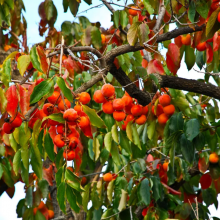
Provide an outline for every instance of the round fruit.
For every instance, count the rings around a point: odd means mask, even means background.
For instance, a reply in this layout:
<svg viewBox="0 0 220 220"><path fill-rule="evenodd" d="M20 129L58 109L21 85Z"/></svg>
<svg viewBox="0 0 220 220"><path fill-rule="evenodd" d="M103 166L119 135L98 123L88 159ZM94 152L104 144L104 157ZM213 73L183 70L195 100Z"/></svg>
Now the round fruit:
<svg viewBox="0 0 220 220"><path fill-rule="evenodd" d="M168 105L170 105L171 99L169 95L165 94L159 97L159 103L164 107Z"/></svg>
<svg viewBox="0 0 220 220"><path fill-rule="evenodd" d="M13 131L16 129L10 124L12 123L4 123L2 128L3 130L6 134L10 134L14 132Z"/></svg>
<svg viewBox="0 0 220 220"><path fill-rule="evenodd" d="M103 84L101 91L105 98L106 97L110 97L114 95L115 93L115 88L110 84L105 84L104 86Z"/></svg>
<svg viewBox="0 0 220 220"><path fill-rule="evenodd" d="M126 115L124 112L120 111L114 111L113 114L113 118L117 121L123 121L125 119Z"/></svg>
<svg viewBox="0 0 220 220"><path fill-rule="evenodd" d="M84 105L88 104L89 103L91 99L90 95L86 92L82 92L80 95L79 102L80 102Z"/></svg>
<svg viewBox="0 0 220 220"><path fill-rule="evenodd" d="M39 211L40 210L44 208L45 205L43 201L42 200L38 206Z"/></svg>
<svg viewBox="0 0 220 220"><path fill-rule="evenodd" d="M57 133L59 134L63 134L64 132L64 125L63 124L59 124L58 126L57 124Z"/></svg>
<svg viewBox="0 0 220 220"><path fill-rule="evenodd" d="M196 48L198 51L205 51L206 49L206 42L201 42L203 43L199 43Z"/></svg>
<svg viewBox="0 0 220 220"><path fill-rule="evenodd" d="M68 167L66 168L72 172L74 172L74 171L73 167Z"/></svg>
<svg viewBox="0 0 220 220"><path fill-rule="evenodd" d="M106 36L103 34L101 34L101 41L103 45L106 41Z"/></svg>
<svg viewBox="0 0 220 220"><path fill-rule="evenodd" d="M80 123L79 121L78 125L80 128L84 128L88 126L90 123L90 119L89 121L88 117L82 116L80 119Z"/></svg>
<svg viewBox="0 0 220 220"><path fill-rule="evenodd" d="M111 173L107 173L103 175L103 179L105 182L109 182L113 179L113 175Z"/></svg>
<svg viewBox="0 0 220 220"><path fill-rule="evenodd" d="M69 151L68 149L67 153L65 150L63 153L63 158L64 158L68 161L70 161L74 159L75 159L75 152L71 150Z"/></svg>
<svg viewBox="0 0 220 220"><path fill-rule="evenodd" d="M11 126L15 128L18 127L20 127L22 123L22 121L21 117L17 115L13 120L10 120Z"/></svg>
<svg viewBox="0 0 220 220"><path fill-rule="evenodd" d="M209 157L209 162L212 163L218 163L219 159L218 155L214 152L215 153L211 153Z"/></svg>
<svg viewBox="0 0 220 220"><path fill-rule="evenodd" d="M135 123L139 125L142 125L147 121L147 117L145 115L141 115L138 119L135 120Z"/></svg>
<svg viewBox="0 0 220 220"><path fill-rule="evenodd" d="M47 98L48 102L50 102L52 104L59 103L61 100L62 99L60 95L60 92L56 91L55 90L51 96Z"/></svg>
<svg viewBox="0 0 220 220"><path fill-rule="evenodd" d="M118 99L114 99L113 102L113 106L114 110L119 111L123 110L125 105L123 100L119 98Z"/></svg>
<svg viewBox="0 0 220 220"><path fill-rule="evenodd" d="M163 162L163 169L166 173L168 169L169 162L165 162L164 164Z"/></svg>
<svg viewBox="0 0 220 220"><path fill-rule="evenodd" d="M77 111L73 110L75 109L69 108L71 109L68 109L64 112L63 117L67 122L75 122L78 118L79 117Z"/></svg>
<svg viewBox="0 0 220 220"><path fill-rule="evenodd" d="M124 100L124 105L127 106L131 105L133 102L132 98L128 95L124 95L122 98L123 102Z"/></svg>
<svg viewBox="0 0 220 220"><path fill-rule="evenodd" d="M170 116L174 114L175 110L175 109L174 105L169 105L165 107L164 106L163 110L165 114Z"/></svg>
<svg viewBox="0 0 220 220"><path fill-rule="evenodd" d="M139 8L135 7L137 6L131 6L131 7L128 11L129 14L133 16L136 16L138 14L138 10L134 10Z"/></svg>
<svg viewBox="0 0 220 220"><path fill-rule="evenodd" d="M49 125L54 126L55 126L59 124L60 123L51 119L48 119L48 121Z"/></svg>
<svg viewBox="0 0 220 220"><path fill-rule="evenodd" d="M109 102L105 102L102 106L102 109L104 113L108 114L112 114L114 112L113 105L111 101L107 101Z"/></svg>
<svg viewBox="0 0 220 220"><path fill-rule="evenodd" d="M58 104L58 108L62 111L66 110L65 109L63 100L61 98L61 100ZM66 99L64 99L67 109L71 107L71 103Z"/></svg>
<svg viewBox="0 0 220 220"><path fill-rule="evenodd" d="M54 217L54 211L52 210L48 210L48 217L49 219L53 219Z"/></svg>
<svg viewBox="0 0 220 220"><path fill-rule="evenodd" d="M158 119L158 123L163 125L167 123L165 122L167 122L169 118L168 117L165 113L161 113L163 114L159 115Z"/></svg>
<svg viewBox="0 0 220 220"><path fill-rule="evenodd" d="M128 114L130 115L127 115L126 120L128 122L132 121L133 119L134 121L134 116L132 114Z"/></svg>
<svg viewBox="0 0 220 220"><path fill-rule="evenodd" d="M69 143L69 148L71 149L75 149L79 143L79 139L76 137L71 137Z"/></svg>
<svg viewBox="0 0 220 220"><path fill-rule="evenodd" d="M140 105L134 105L133 107L132 105L131 112L134 117L136 117L142 115L142 106Z"/></svg>
<svg viewBox="0 0 220 220"><path fill-rule="evenodd" d="M55 136L54 139L54 143L58 148L62 148L65 144L66 143L62 140L62 136L59 134Z"/></svg>
<svg viewBox="0 0 220 220"><path fill-rule="evenodd" d="M43 78L39 78L36 82L36 86L42 82L43 81L45 80Z"/></svg>
<svg viewBox="0 0 220 220"><path fill-rule="evenodd" d="M163 113L164 112L163 107L161 104L159 104L157 105L156 114L155 113L154 108L155 110L155 106L153 106L151 110L153 114L157 116L157 117Z"/></svg>
<svg viewBox="0 0 220 220"><path fill-rule="evenodd" d="M104 96L101 91L102 90L96 90L93 96L94 101L97 103L104 103L106 100Z"/></svg>
<svg viewBox="0 0 220 220"><path fill-rule="evenodd" d="M80 105L75 105L74 108L75 112L76 110L79 115L83 110L82 106Z"/></svg>
<svg viewBox="0 0 220 220"><path fill-rule="evenodd" d="M46 114L47 116L53 113L54 111L54 105L50 103L46 103L46 105L45 103L42 109L45 115Z"/></svg>
<svg viewBox="0 0 220 220"><path fill-rule="evenodd" d="M190 45L191 43L191 38L190 34L185 35L187 36L182 36L181 41L183 45Z"/></svg>
<svg viewBox="0 0 220 220"><path fill-rule="evenodd" d="M122 130L124 130L125 132L128 122L129 121L124 121L122 125Z"/></svg>
<svg viewBox="0 0 220 220"><path fill-rule="evenodd" d="M142 113L143 115L147 115L148 113L148 106L144 106L143 108L142 106Z"/></svg>

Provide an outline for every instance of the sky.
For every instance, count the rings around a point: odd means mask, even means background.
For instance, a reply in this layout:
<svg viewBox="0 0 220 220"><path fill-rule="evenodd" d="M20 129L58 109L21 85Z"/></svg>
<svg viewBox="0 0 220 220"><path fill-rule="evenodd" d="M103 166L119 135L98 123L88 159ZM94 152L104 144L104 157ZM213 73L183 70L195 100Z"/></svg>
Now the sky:
<svg viewBox="0 0 220 220"><path fill-rule="evenodd" d="M44 37L39 36L38 28L38 24L40 20L38 13L38 6L43 1L35 0L23 0L24 4L26 8L26 12L24 14L28 24L27 34L28 46L30 47L34 44L43 41ZM24 184L18 182L15 186L16 190L13 199L10 199L5 192L0 198L0 220L16 220L17 218L16 211L16 207L19 200L25 198L24 188ZM91 22L95 22L99 21L104 28L109 28L112 24L111 19L111 15L107 8L103 6L100 10L100 8L96 8L92 9L87 12L80 14L80 16L84 16L88 17ZM58 16L57 20L55 24L55 28L60 31L62 22L66 20L72 22L77 20L72 15L68 9L68 13L63 12L62 0L53 0L54 3L58 11ZM181 67L178 72L178 76L181 77L193 79L204 78L203 74L195 72L194 70L188 71L183 59L181 63ZM216 210L213 204L209 208L212 216L216 216L220 217L220 209ZM82 3L79 8L79 13L91 7L82 1ZM101 1L97 0L93 0L93 5L99 5ZM123 4L123 1L121 1L117 4ZM217 200L220 202L220 195ZM116 9L118 7L112 6ZM194 67L198 70L196 66Z"/></svg>

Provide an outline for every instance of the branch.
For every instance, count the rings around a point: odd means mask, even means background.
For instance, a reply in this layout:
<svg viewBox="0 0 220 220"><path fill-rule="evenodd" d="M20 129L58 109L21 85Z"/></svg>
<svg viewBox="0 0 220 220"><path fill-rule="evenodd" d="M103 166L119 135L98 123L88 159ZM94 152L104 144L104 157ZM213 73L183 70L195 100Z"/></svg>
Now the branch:
<svg viewBox="0 0 220 220"><path fill-rule="evenodd" d="M161 24L162 24L166 9L165 10L164 0L163 0L160 5L160 9L156 23L153 29L153 30L155 33L159 31Z"/></svg>

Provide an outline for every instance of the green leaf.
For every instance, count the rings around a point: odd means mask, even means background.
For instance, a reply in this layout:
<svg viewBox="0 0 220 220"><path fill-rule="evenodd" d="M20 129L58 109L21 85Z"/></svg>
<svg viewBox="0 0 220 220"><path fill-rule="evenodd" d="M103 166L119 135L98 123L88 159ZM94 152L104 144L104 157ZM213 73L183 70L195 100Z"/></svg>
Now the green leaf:
<svg viewBox="0 0 220 220"><path fill-rule="evenodd" d="M92 125L99 128L104 128L106 127L104 121L99 117L94 109L92 109L85 105L83 105L83 110L88 116Z"/></svg>
<svg viewBox="0 0 220 220"><path fill-rule="evenodd" d="M115 180L111 180L113 181L110 181L107 187L107 197L110 203L112 203L113 192L114 188L114 184Z"/></svg>
<svg viewBox="0 0 220 220"><path fill-rule="evenodd" d="M208 145L208 146L211 150L212 151L214 152L216 150L218 142L217 134L211 135L209 130L208 129L205 133L205 139Z"/></svg>
<svg viewBox="0 0 220 220"><path fill-rule="evenodd" d="M218 204L217 195L215 190L211 188L207 188L209 189L202 190L202 197L207 207L212 204L214 203L217 210Z"/></svg>
<svg viewBox="0 0 220 220"><path fill-rule="evenodd" d="M26 204L27 206L32 207L33 205L33 190L32 186L29 186L27 189L25 198L26 202Z"/></svg>
<svg viewBox="0 0 220 220"><path fill-rule="evenodd" d="M69 4L68 0L63 0L63 4L64 12L66 13L68 9L69 5Z"/></svg>
<svg viewBox="0 0 220 220"><path fill-rule="evenodd" d="M186 122L184 129L184 134L185 132L186 138L190 141L192 141L200 132L200 124L198 120L198 119L193 118L195 119L190 119L190 120Z"/></svg>
<svg viewBox="0 0 220 220"><path fill-rule="evenodd" d="M196 63L200 70L201 70L204 65L205 64L203 54L205 54L201 51L197 51L196 54Z"/></svg>
<svg viewBox="0 0 220 220"><path fill-rule="evenodd" d="M23 164L23 162L21 162L21 176L24 183L28 186L29 184L29 168L27 169L26 170Z"/></svg>
<svg viewBox="0 0 220 220"><path fill-rule="evenodd" d="M195 63L196 58L194 53L194 49L193 48L189 46L185 46L185 62L187 66L187 69L190 70L191 70Z"/></svg>
<svg viewBox="0 0 220 220"><path fill-rule="evenodd" d="M56 183L58 187L61 183L62 181L63 183L64 177L64 167L60 167L60 168L57 172L55 176L56 180Z"/></svg>
<svg viewBox="0 0 220 220"><path fill-rule="evenodd" d="M58 122L64 124L65 122L64 117L63 119L63 114L61 113L54 113L56 114L52 114L48 116L43 118L42 122L48 119L50 119Z"/></svg>
<svg viewBox="0 0 220 220"><path fill-rule="evenodd" d="M149 183L148 179L146 179L142 180L139 184L138 187L137 196L138 194L139 203L140 203L147 206L149 205L151 200L150 199L150 190Z"/></svg>
<svg viewBox="0 0 220 220"><path fill-rule="evenodd" d="M209 6L208 3L210 3L205 0L199 0L201 1L196 1L196 6L195 8L198 13L204 18L206 19L208 15L209 10Z"/></svg>
<svg viewBox="0 0 220 220"><path fill-rule="evenodd" d="M83 29L85 29L89 26L91 26L91 24L88 18L84 16L80 16L78 17L80 25Z"/></svg>
<svg viewBox="0 0 220 220"><path fill-rule="evenodd" d="M120 166L121 164L119 152L118 147L115 143L115 142L112 143L111 152L112 158L114 162L117 166Z"/></svg>
<svg viewBox="0 0 220 220"><path fill-rule="evenodd" d="M220 12L220 8L218 7L211 15L208 20L206 27L206 35L207 39L209 39L213 37L214 33L218 30L219 30L219 27L220 25L217 19L218 13Z"/></svg>
<svg viewBox="0 0 220 220"><path fill-rule="evenodd" d="M147 24L143 23L141 23L138 28L138 37L140 41L140 45L144 45L142 44L147 41L149 38L148 36L150 32L149 27Z"/></svg>
<svg viewBox="0 0 220 220"><path fill-rule="evenodd" d="M77 202L76 196L73 191L71 187L67 185L66 189L66 193L67 199L70 205L71 209L72 209L77 213L79 213L80 210L79 205L78 207L76 200Z"/></svg>
<svg viewBox="0 0 220 220"><path fill-rule="evenodd" d="M126 132L127 136L129 139L129 140L133 142L132 128L132 121L128 122L128 123L126 127Z"/></svg>
<svg viewBox="0 0 220 220"><path fill-rule="evenodd" d="M151 5L150 1L148 0L143 0L143 2L144 6L149 13L150 15L154 13L154 9Z"/></svg>
<svg viewBox="0 0 220 220"><path fill-rule="evenodd" d="M121 197L118 208L119 212L120 212L124 209L126 208L126 204L127 198L128 193L124 190L122 188L121 192L122 191Z"/></svg>
<svg viewBox="0 0 220 220"><path fill-rule="evenodd" d="M61 77L57 77L57 78L56 82L59 87L63 93L64 97L70 101L71 102L73 102L73 96L70 89L68 88L63 78Z"/></svg>
<svg viewBox="0 0 220 220"><path fill-rule="evenodd" d="M3 168L3 166L0 162L0 179L1 179L4 171Z"/></svg>
<svg viewBox="0 0 220 220"><path fill-rule="evenodd" d="M42 68L41 70L41 65L39 57L37 52L36 45L34 45L31 50L30 53L30 58L34 68L38 70L39 72L43 72Z"/></svg>
<svg viewBox="0 0 220 220"><path fill-rule="evenodd" d="M101 33L99 29L100 28L98 28L94 26L93 26L91 30L91 38L93 46L97 49L100 49L102 46L101 40L102 41L101 37Z"/></svg>
<svg viewBox="0 0 220 220"><path fill-rule="evenodd" d="M43 141L44 133L44 129L42 129L40 133L39 133L37 146L39 150L41 155L43 155Z"/></svg>
<svg viewBox="0 0 220 220"><path fill-rule="evenodd" d="M85 189L85 192L82 192L82 204L85 212L86 210L87 212L87 208L89 201L90 195L90 191L91 183L90 183L86 185L84 189Z"/></svg>
<svg viewBox="0 0 220 220"><path fill-rule="evenodd" d="M57 10L52 0L46 0L44 4L45 10L46 18L51 28L53 26L57 18Z"/></svg>
<svg viewBox="0 0 220 220"><path fill-rule="evenodd" d="M60 208L64 214L65 212L66 214L66 199L65 201L66 195L66 186L65 182L63 182L58 186L57 193L57 200L59 204Z"/></svg>
<svg viewBox="0 0 220 220"><path fill-rule="evenodd" d="M104 144L106 148L109 152L111 152L112 140L112 134L113 133L109 132L105 135L104 140Z"/></svg>
<svg viewBox="0 0 220 220"><path fill-rule="evenodd" d="M20 168L21 164L21 150L19 149L15 154L13 160L13 169L16 175L18 175L18 172Z"/></svg>
<svg viewBox="0 0 220 220"><path fill-rule="evenodd" d="M54 85L54 83L52 79L48 79L48 80L43 81L36 86L33 91L30 97L30 104L33 104L37 102L46 95L50 92Z"/></svg>
<svg viewBox="0 0 220 220"><path fill-rule="evenodd" d="M3 164L2 165L4 173L3 171L3 176L4 182L9 186L7 187L11 187L10 188L14 186L14 182L11 176L11 172L7 166Z"/></svg>
<svg viewBox="0 0 220 220"><path fill-rule="evenodd" d="M147 128L147 134L149 139L151 140L153 138L155 131L156 123L155 119L154 121L150 122L149 126Z"/></svg>
<svg viewBox="0 0 220 220"><path fill-rule="evenodd" d="M128 31L127 36L128 43L132 46L134 46L136 43L138 39L138 33L140 22L136 22L132 24Z"/></svg>
<svg viewBox="0 0 220 220"><path fill-rule="evenodd" d="M26 169L28 169L29 165L29 149L21 149L21 157L23 164Z"/></svg>
<svg viewBox="0 0 220 220"><path fill-rule="evenodd" d="M140 140L139 137L137 130L137 128L135 124L133 124L132 128L132 132L133 136L134 144L137 145L140 150L142 149L141 146Z"/></svg>
<svg viewBox="0 0 220 220"><path fill-rule="evenodd" d="M72 34L73 30L73 26L71 22L69 21L64 21L61 26L61 30L64 36L66 36L70 34Z"/></svg>
<svg viewBox="0 0 220 220"><path fill-rule="evenodd" d="M118 125L114 125L113 124L112 129L111 131L113 140L117 143L119 143L118 133L117 126Z"/></svg>
<svg viewBox="0 0 220 220"><path fill-rule="evenodd" d="M38 137L41 130L41 128L42 122L39 118L34 124L32 135L32 140L33 146L36 146L38 141Z"/></svg>
<svg viewBox="0 0 220 220"><path fill-rule="evenodd" d="M1 79L5 87L7 88L9 87L9 83L11 80L11 70L12 72L11 65L11 59L9 59L5 61L4 60L3 67L2 71L1 76L2 74Z"/></svg>
<svg viewBox="0 0 220 220"><path fill-rule="evenodd" d="M4 114L6 110L7 105L7 101L4 90L0 87L0 110L1 114Z"/></svg>
<svg viewBox="0 0 220 220"><path fill-rule="evenodd" d="M155 200L156 201L162 197L163 193L163 188L159 177L155 176L152 176L151 179L153 183L153 187L152 188L153 192L153 196Z"/></svg>
<svg viewBox="0 0 220 220"><path fill-rule="evenodd" d="M194 1L191 1L189 5L188 16L189 20L192 22L194 22L196 11L196 6Z"/></svg>
<svg viewBox="0 0 220 220"><path fill-rule="evenodd" d="M46 152L47 153L49 158L50 158L50 160L54 161L55 157L54 150L54 144L52 138L51 138L49 133L46 133L44 140L44 145Z"/></svg>
<svg viewBox="0 0 220 220"><path fill-rule="evenodd" d="M114 25L117 29L119 27L120 13L120 11L118 10L114 12L113 13L113 19Z"/></svg>
<svg viewBox="0 0 220 220"><path fill-rule="evenodd" d="M71 170L66 169L65 175L66 183L73 188L80 192L84 191L82 187L81 188L81 183L79 178L70 171Z"/></svg>
<svg viewBox="0 0 220 220"><path fill-rule="evenodd" d="M38 210L37 210L34 220L46 220L45 216Z"/></svg>
<svg viewBox="0 0 220 220"><path fill-rule="evenodd" d="M70 0L72 1L69 1L69 6L70 10L74 17L75 17L78 11L79 5L78 1L74 0Z"/></svg>
<svg viewBox="0 0 220 220"><path fill-rule="evenodd" d="M128 17L126 11L122 10L121 12L120 10L120 25L123 27L121 28L125 28L128 24Z"/></svg>
<svg viewBox="0 0 220 220"><path fill-rule="evenodd" d="M19 137L18 135L19 141L20 146L24 149L28 149L28 142L31 137L31 133L29 128L27 122L23 122L19 128L14 129L16 130L17 129L18 131Z"/></svg>
<svg viewBox="0 0 220 220"><path fill-rule="evenodd" d="M100 144L98 138L95 137L93 140L93 151L95 156L94 160L95 158L95 161L97 161L99 157L100 153Z"/></svg>
<svg viewBox="0 0 220 220"><path fill-rule="evenodd" d="M19 57L18 60L17 66L21 75L23 76L25 72L31 61L30 55L23 55Z"/></svg>
<svg viewBox="0 0 220 220"><path fill-rule="evenodd" d="M127 189L127 185L128 185L127 181L125 177L117 177L115 181L115 186L114 193L115 203L116 205L119 204L120 198L121 200L122 189L125 190Z"/></svg>
<svg viewBox="0 0 220 220"><path fill-rule="evenodd" d="M31 146L31 158L30 156L31 161L30 162L32 166L32 168L35 173L39 179L42 179L42 169L43 165L42 160L40 153L40 152L37 146Z"/></svg>
<svg viewBox="0 0 220 220"><path fill-rule="evenodd" d="M119 141L120 139L119 143L122 148L130 155L132 154L131 147L129 141L129 140L126 136L122 130L120 130L119 135L120 133L120 137Z"/></svg>
<svg viewBox="0 0 220 220"><path fill-rule="evenodd" d="M13 134L9 134L9 141L11 146L15 152L17 151L18 147L18 145L14 138Z"/></svg>
<svg viewBox="0 0 220 220"><path fill-rule="evenodd" d="M38 187L39 187L42 194L43 199L47 198L49 191L49 185L47 181L48 180L40 180L38 183Z"/></svg>

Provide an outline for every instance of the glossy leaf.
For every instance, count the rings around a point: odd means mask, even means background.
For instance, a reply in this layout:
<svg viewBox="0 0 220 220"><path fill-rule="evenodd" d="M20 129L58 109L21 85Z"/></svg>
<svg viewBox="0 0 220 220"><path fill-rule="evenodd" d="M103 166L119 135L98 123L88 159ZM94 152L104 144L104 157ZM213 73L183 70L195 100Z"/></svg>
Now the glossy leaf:
<svg viewBox="0 0 220 220"><path fill-rule="evenodd" d="M43 72L42 68L41 70L41 65L37 51L37 49L36 45L34 46L33 46L30 52L30 56L31 60L32 63L34 68L38 70L39 72Z"/></svg>
<svg viewBox="0 0 220 220"><path fill-rule="evenodd" d="M40 152L37 146L32 146L31 149L31 155L30 160L31 158L30 162L32 166L32 168L35 173L39 179L42 179L42 173L43 175L42 169L43 165L42 160L40 153Z"/></svg>
<svg viewBox="0 0 220 220"><path fill-rule="evenodd" d="M100 153L100 144L98 139L96 138L94 138L93 141L93 147L94 157L95 161L97 161L99 157Z"/></svg>
<svg viewBox="0 0 220 220"><path fill-rule="evenodd" d="M184 129L184 132L188 140L191 141L200 133L200 124L198 120L199 119L190 119L190 120L186 122Z"/></svg>
<svg viewBox="0 0 220 220"><path fill-rule="evenodd" d="M122 148L130 155L131 155L132 151L131 153L131 148L129 142L129 140L126 136L123 131L121 131L119 132L120 136L119 141L120 139L119 143Z"/></svg>
<svg viewBox="0 0 220 220"><path fill-rule="evenodd" d="M143 0L143 2L144 6L149 13L149 14L153 14L154 12L154 8L152 6L151 2L148 0Z"/></svg>
<svg viewBox="0 0 220 220"><path fill-rule="evenodd" d="M79 213L80 209L79 205L78 207L76 200L77 201L76 195L74 193L71 187L67 185L66 189L66 193L67 199L69 203L71 208L77 213Z"/></svg>
<svg viewBox="0 0 220 220"><path fill-rule="evenodd" d="M1 87L0 89L0 110L1 114L4 114L6 110L7 105L7 101L5 93L3 89Z"/></svg>
<svg viewBox="0 0 220 220"><path fill-rule="evenodd" d="M17 92L16 87L17 86L13 85L11 86L10 86L8 90L6 92L7 104L6 110L11 116L13 118L16 116L17 112L18 100L18 96Z"/></svg>
<svg viewBox="0 0 220 220"><path fill-rule="evenodd" d="M138 22L136 22L132 24L128 31L127 37L128 43L132 46L134 46L136 43L138 39L138 30L140 23Z"/></svg>
<svg viewBox="0 0 220 220"><path fill-rule="evenodd" d="M92 43L95 48L100 49L102 47L101 38L101 33L99 29L100 28L98 28L94 26L93 26L91 30L91 37Z"/></svg>
<svg viewBox="0 0 220 220"><path fill-rule="evenodd" d="M75 17L78 11L79 5L78 1L74 0L70 1L69 2L69 6L70 10L74 17Z"/></svg>
<svg viewBox="0 0 220 220"><path fill-rule="evenodd" d="M19 57L18 60L17 66L21 75L23 76L25 72L26 71L28 66L29 66L30 62L31 62L30 55L23 55Z"/></svg>
<svg viewBox="0 0 220 220"><path fill-rule="evenodd" d="M66 183L73 188L80 192L84 191L80 184L80 179L69 170L67 168L65 174Z"/></svg>
<svg viewBox="0 0 220 220"><path fill-rule="evenodd" d="M145 179L141 181L138 186L138 192L137 190L138 198L140 203L145 205L147 206L149 205L151 200L150 199L150 190L149 183L148 179Z"/></svg>
<svg viewBox="0 0 220 220"><path fill-rule="evenodd" d="M195 63L196 57L195 59L194 49L189 46L186 46L185 49L185 62L187 66L187 69L190 70L191 70Z"/></svg>
<svg viewBox="0 0 220 220"><path fill-rule="evenodd" d="M112 140L112 134L113 133L109 132L105 135L104 140L104 144L106 148L108 151L109 152L111 152Z"/></svg>
<svg viewBox="0 0 220 220"><path fill-rule="evenodd" d="M21 165L21 150L18 150L15 155L13 161L13 169L16 175L17 175Z"/></svg>
<svg viewBox="0 0 220 220"><path fill-rule="evenodd" d="M44 138L44 146L47 154L50 159L50 160L54 161L55 157L54 150L54 146L52 138L51 138L49 133L46 133L45 137Z"/></svg>
<svg viewBox="0 0 220 220"><path fill-rule="evenodd" d="M57 192L57 200L61 210L62 210L63 213L66 213L66 198L65 200L66 194L66 185L63 181L58 187Z"/></svg>
<svg viewBox="0 0 220 220"><path fill-rule="evenodd" d="M11 64L11 59L9 59L5 61L4 60L3 67L1 75L1 79L6 88L10 87L9 86L9 82L11 81L11 73L12 69Z"/></svg>

